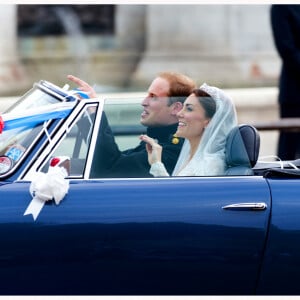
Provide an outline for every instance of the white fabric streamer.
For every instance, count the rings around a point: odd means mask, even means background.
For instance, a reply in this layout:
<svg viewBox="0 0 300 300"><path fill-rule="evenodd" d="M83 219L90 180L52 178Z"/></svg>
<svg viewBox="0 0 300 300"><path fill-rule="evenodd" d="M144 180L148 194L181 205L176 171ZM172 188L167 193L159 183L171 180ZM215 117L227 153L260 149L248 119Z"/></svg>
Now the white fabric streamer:
<svg viewBox="0 0 300 300"><path fill-rule="evenodd" d="M57 206L63 199L68 192L69 186L69 181L64 178L68 176L68 171L69 158L64 156L60 156L52 159L47 173L37 172L35 177L31 182L29 191L33 198L31 202L25 211L24 215L32 214L35 221L46 201L54 200L54 201Z"/></svg>

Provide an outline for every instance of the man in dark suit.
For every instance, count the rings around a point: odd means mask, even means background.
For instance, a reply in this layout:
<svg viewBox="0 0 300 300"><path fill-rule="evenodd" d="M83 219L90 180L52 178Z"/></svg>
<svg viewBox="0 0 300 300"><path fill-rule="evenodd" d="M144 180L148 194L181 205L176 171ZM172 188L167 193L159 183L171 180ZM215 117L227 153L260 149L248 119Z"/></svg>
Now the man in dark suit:
<svg viewBox="0 0 300 300"><path fill-rule="evenodd" d="M290 5L280 4L280 5L271 5L271 23L275 45L282 61L282 65L279 84L279 96L280 118L300 117L300 5ZM279 137L278 150L278 156L283 160L291 160L299 158L300 150L300 133L290 132L282 132Z"/></svg>
<svg viewBox="0 0 300 300"><path fill-rule="evenodd" d="M176 115L182 108L182 104L185 99L192 91L196 86L192 79L180 73L168 72L162 72L153 80L148 90L148 94L141 104L143 107L140 120L141 124L147 127L147 135L157 140L164 150L161 158L169 173L172 173L182 146L183 140L173 136L177 129L178 120ZM96 145L91 174L91 178L108 177L152 177L149 172L150 167L148 161L148 157L144 142L142 140L136 148L120 151L116 143L111 129L109 125L105 114L103 114ZM96 93L90 85L76 77L69 75L68 78L79 86L81 90L88 93L91 98L97 97Z"/></svg>

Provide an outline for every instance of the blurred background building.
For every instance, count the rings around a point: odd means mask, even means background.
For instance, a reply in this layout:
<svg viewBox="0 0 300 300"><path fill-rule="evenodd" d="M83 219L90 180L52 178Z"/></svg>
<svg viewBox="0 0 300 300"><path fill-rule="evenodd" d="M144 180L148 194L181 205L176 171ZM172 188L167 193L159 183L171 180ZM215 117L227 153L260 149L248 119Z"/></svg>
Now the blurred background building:
<svg viewBox="0 0 300 300"><path fill-rule="evenodd" d="M149 83L158 72L165 70L171 70L185 73L195 79L199 84L205 81L226 88L277 86L280 61L274 47L270 25L270 4L248 5L226 4L222 5L182 4L136 5L132 4L110 5L51 5L9 4L1 5L0 29L2 40L0 47L0 95L19 94L29 89L34 82L44 79L61 86L66 82L66 74L77 75L96 87L97 91L145 90Z"/></svg>

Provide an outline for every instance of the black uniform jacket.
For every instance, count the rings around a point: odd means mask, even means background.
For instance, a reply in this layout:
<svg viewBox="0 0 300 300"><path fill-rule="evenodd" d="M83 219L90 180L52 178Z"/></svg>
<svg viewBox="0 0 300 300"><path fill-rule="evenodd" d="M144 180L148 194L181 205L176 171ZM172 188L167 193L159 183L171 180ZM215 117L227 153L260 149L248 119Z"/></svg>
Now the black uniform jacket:
<svg viewBox="0 0 300 300"><path fill-rule="evenodd" d="M100 128L98 135L91 173L91 178L110 177L153 177L149 172L150 168L147 152L145 146L145 142L141 141L137 147L123 151L120 151L115 141L114 136L104 113L102 117ZM158 140L159 144L163 147L162 161L170 175L175 167L183 142L183 139L174 139L173 136L177 129L177 123L169 126L159 127L148 127L146 132L148 136Z"/></svg>
<svg viewBox="0 0 300 300"><path fill-rule="evenodd" d="M300 5L290 5L280 4L278 5L272 5L271 10L271 22L273 33L274 41L279 54L282 60L282 65L279 88L280 88L279 101L281 104L288 103L300 106Z"/></svg>

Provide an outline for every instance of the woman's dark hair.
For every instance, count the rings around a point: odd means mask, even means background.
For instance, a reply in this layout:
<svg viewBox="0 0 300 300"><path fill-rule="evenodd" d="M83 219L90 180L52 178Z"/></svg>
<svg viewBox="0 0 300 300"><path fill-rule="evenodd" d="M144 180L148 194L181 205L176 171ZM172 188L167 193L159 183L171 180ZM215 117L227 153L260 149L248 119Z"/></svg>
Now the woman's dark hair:
<svg viewBox="0 0 300 300"><path fill-rule="evenodd" d="M207 118L212 118L216 111L216 103L214 99L207 93L204 91L200 89L193 89L191 94L195 94L198 98L199 103L201 104L205 111L205 114Z"/></svg>

